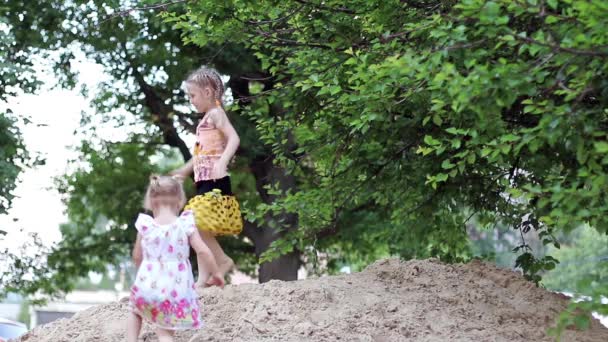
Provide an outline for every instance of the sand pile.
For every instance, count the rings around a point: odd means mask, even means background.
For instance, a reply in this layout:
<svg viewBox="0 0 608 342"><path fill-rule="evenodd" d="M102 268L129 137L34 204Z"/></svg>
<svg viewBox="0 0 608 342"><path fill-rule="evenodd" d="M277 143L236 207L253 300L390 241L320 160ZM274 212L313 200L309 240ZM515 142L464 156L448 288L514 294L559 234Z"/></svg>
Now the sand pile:
<svg viewBox="0 0 608 342"><path fill-rule="evenodd" d="M403 262L396 258L376 262L361 273L308 279L295 282L274 281L263 284L246 284L227 287L223 290L212 288L204 290L200 299L205 323L204 329L197 331L185 331L176 333L176 341L435 341L553 341L546 334L546 328L552 326L558 313L567 306L568 298L536 287L516 273L481 262L474 262L464 265L447 265L435 260L418 260ZM70 319L64 319L36 328L19 341L38 341L123 341L128 304L126 299L120 302L95 307L79 313ZM608 330L595 320L587 331L566 330L562 341L608 341ZM145 325L141 341L158 341L149 325Z"/></svg>

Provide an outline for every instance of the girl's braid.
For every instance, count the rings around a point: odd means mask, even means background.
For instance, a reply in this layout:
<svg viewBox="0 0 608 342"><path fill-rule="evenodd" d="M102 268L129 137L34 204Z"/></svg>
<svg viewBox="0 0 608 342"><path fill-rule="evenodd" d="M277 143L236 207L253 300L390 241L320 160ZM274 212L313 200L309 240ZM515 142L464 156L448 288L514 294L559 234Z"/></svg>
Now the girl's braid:
<svg viewBox="0 0 608 342"><path fill-rule="evenodd" d="M215 100L221 103L225 90L224 85L221 79L220 75L215 69L203 66L190 73L186 80L186 83L192 83L202 88L205 87L210 87L213 91Z"/></svg>

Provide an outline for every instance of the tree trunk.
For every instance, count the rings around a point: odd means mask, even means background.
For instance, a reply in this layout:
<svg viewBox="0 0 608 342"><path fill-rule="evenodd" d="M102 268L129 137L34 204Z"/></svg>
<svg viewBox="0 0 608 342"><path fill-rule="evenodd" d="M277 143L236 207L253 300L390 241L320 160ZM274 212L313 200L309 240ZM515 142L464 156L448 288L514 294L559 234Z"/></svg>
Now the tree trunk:
<svg viewBox="0 0 608 342"><path fill-rule="evenodd" d="M177 147L184 158L186 162L191 158L191 154L189 148L179 135L176 129L170 114L173 111L172 107L164 103L164 99L156 92L154 88L145 82L143 75L139 72L135 63L130 63L132 74L144 95L144 104L150 111L154 118L154 123L161 131L165 143L170 146Z"/></svg>
<svg viewBox="0 0 608 342"><path fill-rule="evenodd" d="M275 279L280 280L289 281L298 279L298 270L301 264L299 251L295 250L293 252L282 255L269 262L266 262L260 265L258 280L262 283ZM274 234L270 228L265 228L262 232L263 235L260 240L256 245L256 255L260 255L269 248L270 243L280 238L280 234Z"/></svg>
<svg viewBox="0 0 608 342"><path fill-rule="evenodd" d="M250 154L250 168L256 180L256 188L262 200L266 203L271 203L275 198L269 195L265 189L265 185L278 183L282 189L287 190L296 186L295 177L286 174L285 170L273 164L274 157L270 155L260 155L254 156ZM278 231L267 226L263 227L247 224L244 229L244 234L254 243L255 253L258 258L268 249L273 242L283 237L290 231L297 229L297 217L292 214L284 214L274 218L285 222L286 230ZM278 257L271 261L260 264L259 277L260 284L273 279L284 280L297 280L297 273L301 263L299 250L294 251ZM247 80L233 76L230 80L229 85L236 99L248 99L250 94ZM267 217L267 222L273 218ZM245 100L241 104L249 102ZM256 129L253 125L250 129Z"/></svg>
<svg viewBox="0 0 608 342"><path fill-rule="evenodd" d="M266 203L270 203L274 200L274 196L270 196L264 187L265 185L276 183L280 184L280 188L284 190L295 187L295 177L287 175L283 169L275 166L271 158L256 158L250 163L250 167L256 179L256 187L262 199ZM294 251L288 254L282 255L271 261L261 264L259 271L259 281L262 283L273 279L286 280L297 280L297 273L301 263L300 258L300 253L296 248ZM258 257L268 249L271 243L283 237L290 231L297 229L297 217L292 214L283 214L276 218L266 217L267 221L274 219L282 222L287 230L279 231L267 226L261 229L257 229L253 232L256 254Z"/></svg>

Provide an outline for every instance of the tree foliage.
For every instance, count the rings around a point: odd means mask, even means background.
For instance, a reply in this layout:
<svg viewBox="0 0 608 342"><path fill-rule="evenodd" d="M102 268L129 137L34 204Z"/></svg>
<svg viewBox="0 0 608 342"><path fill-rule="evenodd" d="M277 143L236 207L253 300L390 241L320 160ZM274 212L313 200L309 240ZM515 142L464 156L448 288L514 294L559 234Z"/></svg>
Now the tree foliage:
<svg viewBox="0 0 608 342"><path fill-rule="evenodd" d="M21 119L12 112L6 101L20 90L27 91L33 91L38 83L34 80L27 81L20 81L18 75L29 71L29 65L24 64L22 60L14 56L15 38L13 32L7 26L7 19L0 15L0 138L0 215L7 214L14 197L13 192L16 186L18 177L25 167L31 166L33 162L24 144L20 128L29 123L26 119ZM0 234L6 234L4 230L0 229Z"/></svg>
<svg viewBox="0 0 608 342"><path fill-rule="evenodd" d="M137 213L141 211L141 200L149 173L165 172L192 157L184 136L192 133L200 116L187 109L187 100L181 86L186 74L202 64L210 64L229 77L228 83L233 97L247 96L249 90L242 76L255 74L259 68L256 58L240 45L225 44L218 50L217 46L198 47L184 45L179 34L159 18L155 9L128 9L136 4L129 1L77 1L64 3L53 1L28 4L9 1L5 4L8 23L17 33L15 46L21 48L26 62L40 55L45 56L59 80L58 86L72 88L78 84L78 76L71 67L78 50L91 60L102 66L106 75L94 89L82 88L83 95L92 97L92 110L83 111L80 131L87 139L74 145L81 157L68 162L70 172L57 180L57 185L64 198L70 223L61 227L62 241L44 258L47 267L39 269L33 259L21 260L17 266L26 273L28 269L36 270L33 281L27 282L21 278L22 272L14 271L15 278L3 279L4 289L20 288L23 293L41 292L52 293L71 290L81 277L127 258L136 233L131 225ZM233 186L245 206L271 200L263 186L270 182L288 182L285 172L273 165L271 151L259 142L254 124L237 113L231 113L231 118L240 134L243 145L233 169ZM244 271L259 275L261 280L278 279L295 279L299 263L299 256L296 252L277 261L262 263L258 273L257 258L271 242L282 235L264 222L246 224L243 235L238 238L227 238L223 243ZM122 129L124 134L103 135L109 128ZM36 16L27 15L36 10Z"/></svg>
<svg viewBox="0 0 608 342"><path fill-rule="evenodd" d="M604 284L608 284L608 237L587 226L581 226L572 232L569 243L564 243L559 250L550 250L547 252L557 258L560 262L555 269L543 275L542 284L549 289L557 291L562 291L586 295L592 295L598 287Z"/></svg>
<svg viewBox="0 0 608 342"><path fill-rule="evenodd" d="M75 11L68 33L87 54L106 67L113 79L104 84L96 102L97 116L122 125L145 122L150 138L145 144L160 143L175 147L186 157L188 153L177 129L191 129L195 119L178 109L185 101L177 89L185 71L203 62L212 63L230 77L230 87L236 101L230 109L244 140L242 171L252 173L255 190L244 206L251 225L245 235L255 240L255 232L273 236L254 241L255 254L265 261L287 253L302 253L312 263L320 251L330 258L329 266L365 263L370 257L386 253L406 257L438 257L448 261L463 261L471 257L465 225L473 219L488 230L501 224L521 233L517 264L529 279L539 282L539 274L555 267L557 260L551 256L536 258L525 239L525 233L535 229L543 243L559 247L557 236L585 222L603 236L608 232L606 195L608 67L607 5L602 1L553 0L371 1L277 1L255 2L236 0L228 2L208 1L182 2L169 6L144 6L107 21L101 19L125 2L87 1L86 13ZM104 236L122 235L119 224ZM153 15L163 8L163 22ZM285 229L277 241L274 229Z"/></svg>
<svg viewBox="0 0 608 342"><path fill-rule="evenodd" d="M22 172L24 167L29 162L29 156L23 142L19 128L17 124L18 121L10 111L0 114L0 190L0 214L7 214L11 206L12 201L14 197L13 192L17 183L18 175ZM3 230L0 230L0 235L7 232Z"/></svg>
<svg viewBox="0 0 608 342"><path fill-rule="evenodd" d="M248 106L248 113L255 119L264 141L272 146L281 163L302 182L297 190L285 192L271 205L260 208L269 211L286 210L297 214L300 225L289 244L275 244L278 252L288 251L295 241L304 245L320 235L340 230L346 238L350 227L342 223L350 214L370 209L377 213L391 251L409 257L439 256L447 260L459 260L467 255L463 226L473 214L484 224L501 222L524 233L534 228L546 243L558 244L554 237L556 230L568 230L585 221L602 233L608 232L606 217L606 114L608 38L603 28L608 17L606 3L599 1L355 1L345 4L338 1L265 2L254 6L246 1L188 3L188 13L167 14L166 20L185 32L185 41L203 46L237 40L254 51L273 80L273 88ZM555 267L555 259L536 260L522 240L518 262L530 278L538 281L537 272ZM267 108L277 105L284 109L281 116L269 114Z"/></svg>
<svg viewBox="0 0 608 342"><path fill-rule="evenodd" d="M24 126L32 123L22 113L14 113L10 107L8 100L22 92L34 92L40 84L31 72L31 64L25 56L17 52L25 52L18 45L15 37L18 33L10 26L6 13L1 13L0 18L0 215L7 215L15 198L14 191L19 181L19 176L26 168L42 164L44 159L35 154L31 154L26 148L21 131ZM30 257L23 261L21 253L4 248L0 253L0 295L4 294L11 288L19 288L14 286L16 282L27 282L27 278L20 277L38 265L37 260ZM16 219L11 227L0 227L0 240L4 240L6 234L17 229L11 229L19 225ZM40 245L33 235L33 241L20 248L25 251L32 246ZM0 10L4 6L0 4Z"/></svg>
<svg viewBox="0 0 608 342"><path fill-rule="evenodd" d="M340 245L359 232L348 218L368 209L379 215L366 231L377 230L391 251L406 257L436 256L451 261L466 259L469 254L463 227L473 217L484 226L506 225L522 233L515 266L521 267L526 277L538 283L541 272L553 269L558 261L551 256L536 258L524 238L526 231L535 230L544 243L560 248L556 236L585 222L604 236L608 231L606 192L608 155L607 135L608 63L607 35L608 7L604 1L553 0L549 1L465 0L461 1L348 1L318 1L269 2L253 5L246 1L189 3L187 14L167 14L166 19L185 32L185 41L201 45L238 40L256 52L274 85L248 107L249 114L256 119L263 140L272 146L281 163L303 183L295 190L283 192L278 199L258 213L284 210L297 214L300 225L288 240L275 243L274 255L288 251L295 246L306 246L320 236L337 235ZM275 105L285 109L280 117L268 113L267 108Z"/></svg>
<svg viewBox="0 0 608 342"><path fill-rule="evenodd" d="M542 283L547 288L555 291L568 292L574 296L574 300L569 306L566 311L560 314L557 326L551 332L558 336L563 330L572 326L582 329L590 326L590 311L604 316L608 315L608 306L606 302L608 291L608 236L588 226L584 225L574 230L568 236L569 242L563 244L560 250L549 250L549 253L557 258L559 262L555 269L543 275Z"/></svg>
<svg viewBox="0 0 608 342"><path fill-rule="evenodd" d="M238 39L256 53L274 81L274 88L248 107L266 141L291 173L305 178L298 190L285 192L271 205L258 208L269 211L287 210L299 216L300 229L290 234L291 241L274 243L276 255L311 242L320 235L349 231L344 224L351 213L371 208L380 215L381 231L392 252L407 257L437 256L452 261L468 257L463 230L467 221L474 216L484 225L506 224L522 233L516 265L522 268L526 277L538 283L541 272L553 269L558 261L551 256L535 258L523 234L535 229L543 243L560 247L555 235L586 222L604 236L608 231L606 190L608 155L606 99L608 95L606 33L608 5L601 1L415 1L353 2L323 1L268 2L254 6L244 1L233 1L219 6L206 1L190 3L187 15L168 15L167 19L186 32L186 41L201 45ZM286 110L280 118L268 115L265 108L278 105ZM606 310L598 300L584 307Z"/></svg>

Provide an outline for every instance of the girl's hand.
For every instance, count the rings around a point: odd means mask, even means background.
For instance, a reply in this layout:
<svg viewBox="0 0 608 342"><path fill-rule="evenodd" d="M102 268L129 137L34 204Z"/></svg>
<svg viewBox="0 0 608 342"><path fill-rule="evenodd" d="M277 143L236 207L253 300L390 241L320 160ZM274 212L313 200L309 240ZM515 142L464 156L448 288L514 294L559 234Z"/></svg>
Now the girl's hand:
<svg viewBox="0 0 608 342"><path fill-rule="evenodd" d="M218 160L214 165L211 174L211 179L215 179L214 180L222 178L226 175L227 171L227 167L226 163L221 160Z"/></svg>
<svg viewBox="0 0 608 342"><path fill-rule="evenodd" d="M189 175L193 173L193 159L191 159L183 166L168 173L170 174L168 175L180 177L185 180Z"/></svg>
<svg viewBox="0 0 608 342"><path fill-rule="evenodd" d="M210 276L205 285L208 286L218 286L221 288L223 288L225 284L225 282L223 276L219 273L215 273Z"/></svg>

